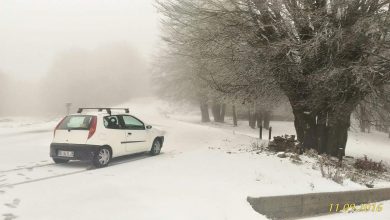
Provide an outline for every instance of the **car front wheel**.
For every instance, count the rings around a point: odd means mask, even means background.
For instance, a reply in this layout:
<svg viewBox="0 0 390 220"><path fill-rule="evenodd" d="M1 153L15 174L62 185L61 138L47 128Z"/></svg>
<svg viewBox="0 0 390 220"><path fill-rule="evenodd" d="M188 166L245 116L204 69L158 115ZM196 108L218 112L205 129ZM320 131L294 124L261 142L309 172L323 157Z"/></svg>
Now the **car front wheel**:
<svg viewBox="0 0 390 220"><path fill-rule="evenodd" d="M155 155L161 154L160 153L162 145L160 140L159 139L155 139L157 140L154 140L152 147L150 151L150 154L154 156Z"/></svg>
<svg viewBox="0 0 390 220"><path fill-rule="evenodd" d="M108 165L110 161L111 157L111 152L107 147L104 147L100 148L95 156L94 155L93 162L92 160L94 166L98 168L104 167Z"/></svg>

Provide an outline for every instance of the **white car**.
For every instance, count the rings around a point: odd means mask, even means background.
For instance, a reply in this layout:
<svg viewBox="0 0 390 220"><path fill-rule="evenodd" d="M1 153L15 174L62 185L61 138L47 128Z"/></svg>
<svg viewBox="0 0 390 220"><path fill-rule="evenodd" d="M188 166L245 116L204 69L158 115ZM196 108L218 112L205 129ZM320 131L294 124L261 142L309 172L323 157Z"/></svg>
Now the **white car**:
<svg viewBox="0 0 390 220"><path fill-rule="evenodd" d="M130 114L128 109L100 108L80 108L77 113L69 115L63 118L55 128L53 140L50 146L50 155L53 159L55 163L65 163L71 160L92 160L94 167L102 167L107 166L112 158L125 155L149 151L151 155L156 155L160 153L164 140L163 132L148 125ZM125 110L125 114L113 114L111 110ZM99 111L82 113L83 111L94 109Z"/></svg>

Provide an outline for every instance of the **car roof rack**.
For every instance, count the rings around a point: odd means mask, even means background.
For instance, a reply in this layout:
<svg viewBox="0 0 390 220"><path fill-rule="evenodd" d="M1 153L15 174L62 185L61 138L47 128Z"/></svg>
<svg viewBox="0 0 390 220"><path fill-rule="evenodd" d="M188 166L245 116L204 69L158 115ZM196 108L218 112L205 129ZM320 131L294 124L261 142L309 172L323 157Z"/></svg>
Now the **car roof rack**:
<svg viewBox="0 0 390 220"><path fill-rule="evenodd" d="M96 109L100 112L102 112L104 109L110 116L111 114L111 110L123 110L126 112L124 113L129 113L129 108L79 108L77 112L78 113L82 113L83 110L96 110Z"/></svg>

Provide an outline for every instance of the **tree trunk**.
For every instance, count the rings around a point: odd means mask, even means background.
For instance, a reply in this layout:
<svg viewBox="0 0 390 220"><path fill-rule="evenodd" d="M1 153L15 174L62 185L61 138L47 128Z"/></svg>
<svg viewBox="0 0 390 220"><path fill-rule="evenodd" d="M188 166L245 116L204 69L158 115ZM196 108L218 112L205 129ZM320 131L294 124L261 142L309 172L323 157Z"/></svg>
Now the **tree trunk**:
<svg viewBox="0 0 390 220"><path fill-rule="evenodd" d="M232 107L233 122L233 125L236 126L237 126L237 117L236 108L234 104Z"/></svg>
<svg viewBox="0 0 390 220"><path fill-rule="evenodd" d="M207 102L201 102L200 105L201 114L201 118L202 122L210 122L210 119L208 106Z"/></svg>
<svg viewBox="0 0 390 220"><path fill-rule="evenodd" d="M220 122L221 120L221 105L215 101L213 101L212 106L212 111L213 117L215 122Z"/></svg>
<svg viewBox="0 0 390 220"><path fill-rule="evenodd" d="M249 126L253 129L255 128L256 124L256 120L255 115L252 109L251 108L250 106L248 109L248 116Z"/></svg>
<svg viewBox="0 0 390 220"><path fill-rule="evenodd" d="M250 108L248 108L247 115L249 126L251 126L251 115Z"/></svg>
<svg viewBox="0 0 390 220"><path fill-rule="evenodd" d="M301 143L303 143L305 131L305 121L303 116L304 116L303 110L297 109L293 109L294 119L294 125L296 132L297 136L297 140Z"/></svg>
<svg viewBox="0 0 390 220"><path fill-rule="evenodd" d="M366 132L367 129L369 131L368 125L369 127L369 122L365 106L362 104L360 104L359 107L359 117L360 131L362 132Z"/></svg>
<svg viewBox="0 0 390 220"><path fill-rule="evenodd" d="M333 156L337 156L339 151L339 148L342 148L342 156L346 155L345 154L345 149L347 141L348 136L348 132L350 125L350 118L351 112L349 113L342 113L342 114L334 112L334 113L328 115L328 118L329 122L327 127L326 138L327 138L326 145L326 153Z"/></svg>
<svg viewBox="0 0 390 220"><path fill-rule="evenodd" d="M325 153L326 153L327 133L327 113L319 113L317 117L317 132L318 140L317 138L318 144L316 151L320 153L320 154Z"/></svg>
<svg viewBox="0 0 390 220"><path fill-rule="evenodd" d="M263 115L261 110L259 109L257 109L256 114L257 128L260 128L262 126L263 120Z"/></svg>
<svg viewBox="0 0 390 220"><path fill-rule="evenodd" d="M330 112L321 112L315 115L309 112L305 113L302 109L293 109L294 117L294 124L296 129L298 141L300 141L305 149L314 149L321 153L325 153L332 156L338 156L339 148L341 148L343 157L345 154L345 150L348 134L348 130L350 126L350 116L352 112L346 109Z"/></svg>
<svg viewBox="0 0 390 220"><path fill-rule="evenodd" d="M386 123L386 127L388 134L389 139L390 137L390 119L388 119L384 122ZM390 113L390 102L385 103L385 106L384 106L387 112Z"/></svg>
<svg viewBox="0 0 390 220"><path fill-rule="evenodd" d="M266 111L263 113L264 127L265 129L269 129L270 125L270 121L271 117L270 111Z"/></svg>
<svg viewBox="0 0 390 220"><path fill-rule="evenodd" d="M225 116L226 110L226 104L224 103L222 104L221 105L220 120L219 122L224 123Z"/></svg>
<svg viewBox="0 0 390 220"><path fill-rule="evenodd" d="M250 127L253 129L257 128L256 127L256 122L254 114L252 113L250 117Z"/></svg>
<svg viewBox="0 0 390 220"><path fill-rule="evenodd" d="M309 114L305 114L304 116L305 122L304 134L303 143L303 147L306 149L314 149L318 150L318 138L317 131L316 116L313 116Z"/></svg>

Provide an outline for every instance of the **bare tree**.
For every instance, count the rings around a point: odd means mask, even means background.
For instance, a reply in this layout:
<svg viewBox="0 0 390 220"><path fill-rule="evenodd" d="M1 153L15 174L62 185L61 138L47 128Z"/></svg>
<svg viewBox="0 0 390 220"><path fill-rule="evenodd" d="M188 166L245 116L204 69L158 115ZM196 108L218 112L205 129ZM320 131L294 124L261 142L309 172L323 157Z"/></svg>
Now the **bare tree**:
<svg viewBox="0 0 390 220"><path fill-rule="evenodd" d="M200 76L221 92L268 97L279 93L273 91L282 91L291 104L295 118L294 122L298 139L307 148L313 148L332 155L338 155L340 149L345 150L351 113L364 98L390 82L389 37L389 0L370 0L366 1L354 0L349 1L337 0L328 1L324 0L311 1L299 0L249 0L245 1L231 0L220 1L215 0L181 1L171 0L159 3L159 8L166 17L165 22L168 35L164 37L169 39L171 45L187 56L193 57L203 62L203 68L207 70ZM192 51L184 48L194 48Z"/></svg>
<svg viewBox="0 0 390 220"><path fill-rule="evenodd" d="M244 102L259 102L265 106L270 107L276 103L284 96L278 88L275 82L271 82L270 78L256 76L260 67L257 63L255 58L256 54L250 47L245 45L243 41L238 42L229 38L236 35L241 31L237 29L229 35L217 36L218 34L212 35L211 30L220 30L225 24L218 21L212 23L204 22L204 18L210 15L208 12L202 13L202 9L199 4L209 5L212 8L214 2L198 1L193 2L189 1L173 2L165 2L159 2L159 9L167 17L163 21L163 38L169 48L163 52L163 58L167 54L175 54L176 56L169 56L176 62L184 59L191 63L196 63L196 65L189 65L180 72L183 78L196 77L195 81L201 80L203 85L208 85L207 89L211 103L211 108L215 121L220 122L224 122L225 103ZM176 65L169 65L169 67L164 69L160 69L159 72L169 71L173 72ZM264 91L259 96L259 90ZM269 98L265 100L264 95Z"/></svg>
<svg viewBox="0 0 390 220"><path fill-rule="evenodd" d="M163 56L156 57L153 66L153 79L156 89L157 94L164 98L177 101L186 101L198 104L201 112L201 122L210 122L209 109L209 86L203 81L196 77L197 73L201 69L198 63L185 56L181 56L174 51L166 50Z"/></svg>

